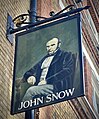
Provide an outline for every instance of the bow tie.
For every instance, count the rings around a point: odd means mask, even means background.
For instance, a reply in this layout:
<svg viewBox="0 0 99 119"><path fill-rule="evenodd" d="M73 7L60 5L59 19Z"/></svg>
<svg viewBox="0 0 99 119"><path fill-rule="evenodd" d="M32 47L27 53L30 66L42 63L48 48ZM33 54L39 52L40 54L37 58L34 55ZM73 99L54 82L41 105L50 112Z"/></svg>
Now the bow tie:
<svg viewBox="0 0 99 119"><path fill-rule="evenodd" d="M54 54L48 54L47 57L53 56L57 53L52 53Z"/></svg>

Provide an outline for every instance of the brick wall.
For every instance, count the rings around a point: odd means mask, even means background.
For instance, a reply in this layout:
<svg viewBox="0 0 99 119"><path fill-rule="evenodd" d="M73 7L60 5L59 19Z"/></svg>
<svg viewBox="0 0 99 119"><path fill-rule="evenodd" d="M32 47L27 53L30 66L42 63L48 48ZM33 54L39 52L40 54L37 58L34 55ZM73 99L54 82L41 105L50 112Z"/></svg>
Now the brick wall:
<svg viewBox="0 0 99 119"><path fill-rule="evenodd" d="M91 68L85 56L84 59L84 69L85 83L85 94L88 100L91 105L92 106L93 106L92 97L92 92L93 94L92 87L92 80L91 76L92 78L92 73Z"/></svg>
<svg viewBox="0 0 99 119"><path fill-rule="evenodd" d="M95 0L97 1L89 0L88 1L88 5L91 6L90 10L89 10L93 19L93 20L95 24L95 26L98 32L99 32L99 24L98 26L99 22L99 15L98 17L99 13L99 10L98 12L99 7L98 8L99 5L99 1ZM97 4L98 6L96 6ZM96 8L95 9L95 7L96 7Z"/></svg>
<svg viewBox="0 0 99 119"><path fill-rule="evenodd" d="M12 116L10 114L11 99L12 85L12 80L13 66L14 50L14 45L12 46L6 38L6 29L7 17L7 13L9 13L12 17L13 18L14 18L20 14L25 13L27 13L27 11L29 8L29 0L1 0L0 3L0 119L22 119L24 116L24 114L19 114Z"/></svg>
<svg viewBox="0 0 99 119"><path fill-rule="evenodd" d="M78 119L79 118L80 119L80 117L73 106L69 101L64 101L66 102L63 102L49 106L45 107L39 109L39 119Z"/></svg>
<svg viewBox="0 0 99 119"><path fill-rule="evenodd" d="M49 13L51 10L51 0L38 0L37 4L38 6L37 10L38 9L37 13L38 11L38 15L45 17L49 17Z"/></svg>
<svg viewBox="0 0 99 119"><path fill-rule="evenodd" d="M24 112L23 114L19 114L12 116L10 114L11 99L12 85L13 64L14 52L14 45L12 46L6 38L6 31L7 13L8 13L14 18L18 15L23 13L27 13L27 10L29 10L29 1L31 0L1 0L0 3L0 119L24 119ZM70 117L74 119L78 118L77 111L75 108L71 107L71 105L67 102L62 102L64 103L60 103L53 106L43 107L45 108L40 108L39 117L41 119L51 119L52 117L55 118L54 115L54 114L61 119L63 114L66 114L66 119L69 119ZM55 10L53 11L58 12L60 8L59 7L58 0L38 0L37 5L37 13L39 16L50 17L49 15L50 11ZM91 76L91 72L90 67L86 59L85 60L85 70L86 88L86 95L91 105L92 105L92 93ZM71 2L69 0L67 1ZM64 118L65 119L65 115Z"/></svg>

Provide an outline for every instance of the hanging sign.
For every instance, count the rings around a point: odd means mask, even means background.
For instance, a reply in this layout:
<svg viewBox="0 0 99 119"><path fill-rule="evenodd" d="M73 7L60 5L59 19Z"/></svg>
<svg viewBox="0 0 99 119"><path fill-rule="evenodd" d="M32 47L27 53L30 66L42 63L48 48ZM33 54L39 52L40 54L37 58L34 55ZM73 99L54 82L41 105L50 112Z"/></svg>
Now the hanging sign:
<svg viewBox="0 0 99 119"><path fill-rule="evenodd" d="M32 29L16 34L15 55L14 65L13 82L12 102L11 109L11 114L13 114L23 112L41 107L46 106L64 101L70 100L77 97L84 96L83 72L82 55L82 50L81 31L81 27L80 14L76 14L76 15L65 18L59 19L55 21L51 22L47 24L32 28Z"/></svg>

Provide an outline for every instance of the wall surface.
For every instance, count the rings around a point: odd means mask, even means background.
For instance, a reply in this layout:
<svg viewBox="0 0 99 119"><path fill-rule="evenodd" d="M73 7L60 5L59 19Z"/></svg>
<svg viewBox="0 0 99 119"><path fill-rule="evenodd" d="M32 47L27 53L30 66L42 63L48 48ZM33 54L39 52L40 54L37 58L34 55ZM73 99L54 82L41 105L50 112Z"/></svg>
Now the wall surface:
<svg viewBox="0 0 99 119"><path fill-rule="evenodd" d="M11 45L9 41L7 40L6 35L7 15L8 12L13 18L23 13L28 13L29 8L30 0L1 0L0 3L0 119L24 119L24 113L20 114L12 115L10 113L11 102L12 86L13 72L14 58L14 54L15 44ZM94 107L92 98L93 94L92 81L92 68L88 59L89 59L85 52L84 53L84 66L85 86L86 95L88 103L88 104L82 98L64 102L50 106L44 107L37 110L35 115L36 119L82 119L82 118L86 119L97 119L99 116L99 114L93 112L93 110L96 111ZM90 59L93 63L92 66L94 66L95 75L96 73L99 77L99 64L98 66L99 60L99 55L96 47L98 43L99 39L97 40L92 29L91 28L89 20L88 22L89 15L89 11L92 19L96 29L95 34L98 32L99 35L99 25L97 25L99 20L98 17L99 13L97 9L99 9L99 4L98 0L94 1L95 0L82 0L84 1L78 4L79 7L85 5L91 5L91 9L88 11L83 11L82 14L82 22L83 28L82 30L83 44L86 50L89 55ZM59 0L37 0L37 15L40 16L46 17L50 17L49 13L54 10L56 14L59 10L60 12L61 7L59 4ZM60 0L66 5L72 4L74 3L73 1L75 0ZM98 114L96 118L94 114Z"/></svg>
<svg viewBox="0 0 99 119"><path fill-rule="evenodd" d="M12 117L10 113L11 101L12 84L13 67L14 57L14 45L13 43L13 47L10 43L6 38L6 33L7 17L7 13L9 13L12 17L13 18L14 18L19 15L23 13L27 13L27 11L29 8L29 0L1 0L0 3L0 119L20 119L24 118L24 114L18 114L13 116Z"/></svg>

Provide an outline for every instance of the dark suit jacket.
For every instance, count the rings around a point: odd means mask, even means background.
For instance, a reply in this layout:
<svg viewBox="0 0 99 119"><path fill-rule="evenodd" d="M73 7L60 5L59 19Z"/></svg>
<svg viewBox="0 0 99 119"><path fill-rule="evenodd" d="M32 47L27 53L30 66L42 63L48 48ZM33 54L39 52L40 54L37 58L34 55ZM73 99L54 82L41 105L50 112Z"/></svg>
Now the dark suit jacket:
<svg viewBox="0 0 99 119"><path fill-rule="evenodd" d="M54 90L55 92L70 88L72 88L72 86L73 78L72 80L73 68L74 63L73 61L72 54L70 52L66 52L62 51L59 49L55 54L55 55L50 65L46 78L47 84L52 84L54 86ZM26 81L28 77L32 76L32 75L36 77L36 82L35 86L36 85L39 83L42 70L41 69L42 62L44 61L47 56L47 54L42 60L35 65L35 66L25 73L23 79Z"/></svg>

